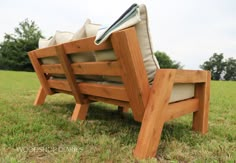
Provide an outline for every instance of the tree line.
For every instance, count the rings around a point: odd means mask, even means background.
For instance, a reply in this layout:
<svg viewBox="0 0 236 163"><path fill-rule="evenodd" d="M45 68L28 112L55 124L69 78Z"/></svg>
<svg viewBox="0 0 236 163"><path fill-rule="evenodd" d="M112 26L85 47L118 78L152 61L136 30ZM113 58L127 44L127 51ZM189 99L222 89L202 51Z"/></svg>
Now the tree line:
<svg viewBox="0 0 236 163"><path fill-rule="evenodd" d="M38 42L39 38L43 38L43 36L39 28L35 23L34 21L30 21L27 19L19 23L19 27L14 28L14 34L6 34L5 33L3 42L0 43L0 69L8 70L29 71L33 71L33 68L28 57L27 52L28 52L37 48L38 46Z"/></svg>
<svg viewBox="0 0 236 163"><path fill-rule="evenodd" d="M208 70L211 71L211 79L214 80L231 80L236 81L236 59L232 58L233 57L224 60L224 58L223 53L217 54L218 53L214 53L213 56L210 57L208 61L205 61L201 66L200 64L200 68L204 70Z"/></svg>
<svg viewBox="0 0 236 163"><path fill-rule="evenodd" d="M31 21L27 19L19 23L19 26L14 29L14 34L5 34L3 42L0 43L0 69L5 70L28 71L33 71L33 68L28 57L27 52L38 48L38 42L39 38L44 38L41 31L34 21ZM236 59L232 58L224 59L223 53L219 54L215 53L209 59L209 60L204 62L200 67L202 69L211 71L212 76L212 80L236 80ZM158 51L154 53L159 63L161 68L166 68L181 69L184 67L181 63L171 59L165 52Z"/></svg>

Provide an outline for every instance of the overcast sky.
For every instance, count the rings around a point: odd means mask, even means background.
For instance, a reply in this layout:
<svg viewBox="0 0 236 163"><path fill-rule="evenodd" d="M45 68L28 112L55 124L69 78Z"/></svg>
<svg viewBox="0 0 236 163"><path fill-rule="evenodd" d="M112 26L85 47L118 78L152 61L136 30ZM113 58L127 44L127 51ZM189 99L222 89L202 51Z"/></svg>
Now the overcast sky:
<svg viewBox="0 0 236 163"><path fill-rule="evenodd" d="M236 0L145 0L121 0L117 1L111 0L58 0L54 1L46 0L35 1L31 0L0 0L0 41L3 41L4 33L14 33L14 28L18 26L19 22L25 19L34 20L41 30L44 36L48 37L54 34L56 30L76 32L83 24L86 18L90 18L94 23L108 25L121 15L132 3L146 4L149 16L149 24L151 32L154 50L164 51L173 59L182 63L185 69L199 69L199 65L208 59L214 52L219 53L224 53L225 58L232 57L236 58Z"/></svg>

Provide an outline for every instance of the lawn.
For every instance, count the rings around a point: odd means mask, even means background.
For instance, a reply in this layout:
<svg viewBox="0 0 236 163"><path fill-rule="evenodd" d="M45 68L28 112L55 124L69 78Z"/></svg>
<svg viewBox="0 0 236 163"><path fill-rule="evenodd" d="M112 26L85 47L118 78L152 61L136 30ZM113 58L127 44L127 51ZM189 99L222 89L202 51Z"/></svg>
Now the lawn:
<svg viewBox="0 0 236 163"><path fill-rule="evenodd" d="M122 117L118 114L115 106L102 103L95 103L90 106L87 121L70 122L70 117L74 107L74 100L72 96L60 94L47 97L45 105L34 107L33 104L39 85L39 83L35 73L6 71L0 71L0 162L135 162L131 152L135 146L140 127L140 123L134 122L131 112L126 114ZM161 140L156 158L146 162L203 162L232 162L236 161L236 82L218 81L211 81L211 95L209 121L209 131L205 136L191 131L192 116L188 115L178 119L166 123L164 127Z"/></svg>

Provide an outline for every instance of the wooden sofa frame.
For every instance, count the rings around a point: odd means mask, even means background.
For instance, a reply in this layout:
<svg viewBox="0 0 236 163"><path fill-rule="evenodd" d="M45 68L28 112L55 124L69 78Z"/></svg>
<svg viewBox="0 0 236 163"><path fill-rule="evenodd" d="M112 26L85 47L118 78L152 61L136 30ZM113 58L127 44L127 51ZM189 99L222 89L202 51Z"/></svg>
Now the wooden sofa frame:
<svg viewBox="0 0 236 163"><path fill-rule="evenodd" d="M88 109L89 103L96 101L100 101L113 104L119 106L119 109L124 109L131 108L135 120L141 122L141 127L136 146L134 150L134 156L139 159L154 157L156 154L164 123L169 120L179 117L186 114L193 113L193 121L192 126L193 130L197 131L204 134L208 131L208 122L210 83L210 72L206 71L202 71L167 69L160 69L156 70L156 74L152 85L149 84L140 49L135 29L136 28L132 27L127 29L113 33L105 42L99 45L94 44L95 37L87 38L29 52L28 54L41 84L34 105L39 105L43 104L47 95L51 95L57 93L64 93L73 95L75 99L76 103L71 120L75 121L76 119L85 120ZM86 62L70 63L69 54L90 51L106 50L107 49L113 49L117 58L117 61L91 62ZM195 94L194 98L172 103L168 102L170 98L173 86L175 83L191 83L195 84ZM84 75L97 75L118 76L122 77L123 85L107 85L95 83L77 82L75 76L79 74ZM58 56L60 63L47 65L41 63L40 58ZM66 80L55 80L50 74L65 74Z"/></svg>

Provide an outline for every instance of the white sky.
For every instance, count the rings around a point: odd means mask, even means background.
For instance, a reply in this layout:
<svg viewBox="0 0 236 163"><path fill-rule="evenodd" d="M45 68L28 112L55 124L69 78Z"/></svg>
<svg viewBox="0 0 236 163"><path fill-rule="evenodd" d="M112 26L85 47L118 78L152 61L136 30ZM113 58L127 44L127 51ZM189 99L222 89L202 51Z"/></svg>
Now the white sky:
<svg viewBox="0 0 236 163"><path fill-rule="evenodd" d="M15 28L22 21L27 18L36 22L44 36L48 37L54 34L56 30L69 31L76 32L83 24L86 18L90 18L94 23L103 24L110 24L117 18L133 3L146 4L149 16L149 24L151 32L154 50L164 51L173 59L179 61L183 64L185 69L199 69L199 65L208 59L214 52L219 53L224 53L225 58L232 57L236 58L236 0L145 0L121 0L117 1L111 0L59 0L55 1L45 0L36 1L30 0L0 0L0 41L3 41L4 33L13 33Z"/></svg>

